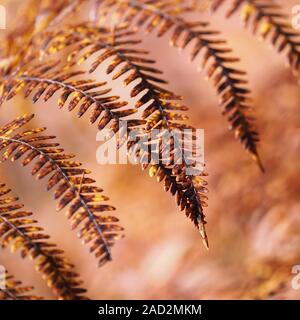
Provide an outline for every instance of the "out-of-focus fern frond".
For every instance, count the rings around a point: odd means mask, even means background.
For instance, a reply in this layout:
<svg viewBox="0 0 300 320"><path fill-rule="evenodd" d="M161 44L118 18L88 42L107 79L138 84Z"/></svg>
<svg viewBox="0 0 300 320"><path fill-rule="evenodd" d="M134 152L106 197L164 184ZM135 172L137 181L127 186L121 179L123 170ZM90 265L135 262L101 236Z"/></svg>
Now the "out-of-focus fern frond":
<svg viewBox="0 0 300 320"><path fill-rule="evenodd" d="M5 286L1 286L0 289L0 300L40 300L44 298L40 297L31 294L31 291L35 288L31 286L23 286L21 281L18 281L14 279L14 277L6 272L5 277L5 279L3 279L3 283L5 280Z"/></svg>
<svg viewBox="0 0 300 320"><path fill-rule="evenodd" d="M21 65L35 57L38 56L40 48L40 42L43 38L43 33L49 28L55 26L60 23L63 23L65 19L75 12L79 10L82 4L86 3L86 0L56 0L55 2L47 0L28 0L18 4L15 16L10 23L10 31L4 36L0 50L0 55L1 59L0 66L0 74L7 74L14 68L19 65Z"/></svg>
<svg viewBox="0 0 300 320"><path fill-rule="evenodd" d="M264 0L233 0L229 1L219 0L214 0L212 3L212 10L215 11L223 4L229 2L230 6L225 16L230 17L235 13L239 11L241 12L241 18L246 28L251 26L253 35L258 34L262 40L269 38L273 47L279 52L286 52L288 63L297 76L299 76L300 62L300 38L299 33L292 28L291 23L288 16L282 12L281 6L275 2Z"/></svg>

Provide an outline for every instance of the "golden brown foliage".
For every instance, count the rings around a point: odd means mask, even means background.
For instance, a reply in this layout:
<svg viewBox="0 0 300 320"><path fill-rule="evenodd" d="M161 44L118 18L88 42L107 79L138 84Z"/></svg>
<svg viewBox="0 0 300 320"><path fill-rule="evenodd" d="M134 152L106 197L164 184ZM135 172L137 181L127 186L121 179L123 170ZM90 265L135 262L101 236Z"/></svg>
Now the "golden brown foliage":
<svg viewBox="0 0 300 320"><path fill-rule="evenodd" d="M158 163L153 163L148 149L140 149L139 140L156 129L175 130L191 129L193 141L195 128L188 124L188 108L182 102L182 97L166 88L167 81L162 77L162 71L155 66L155 62L134 35L142 28L148 33L167 38L172 46L180 50L190 50L190 60L199 60L200 67L211 81L220 101L222 112L227 118L236 137L264 172L258 151L259 135L255 128L252 103L246 72L237 67L239 60L221 34L202 20L191 21L186 17L199 11L199 1L161 0L57 0L28 0L20 6L13 26L2 41L0 71L0 106L23 90L26 98L31 96L33 102L46 102L56 95L58 107L74 111L81 117L90 111L90 124L97 123L98 130L111 129L113 135L120 134L121 119L127 122L126 136L137 130L139 139L133 142L119 137L119 147L126 142L130 148L127 155L141 159L142 169L149 169L149 175L164 183L164 188L175 197L177 205L194 224L199 231L205 245L208 249L208 239L205 228L206 185L204 168L194 168L193 174L188 173L191 166L186 159L180 164L176 162L175 154L182 151L180 138L172 138L168 145L163 145L161 137L150 142L148 147L157 146ZM90 171L83 168L81 164L73 159L74 155L68 154L53 140L56 136L42 135L46 128L24 129L34 116L23 115L0 128L0 149L2 153L2 162L19 160L23 166L32 165L31 174L39 179L47 178L47 190L54 189L54 197L58 202L57 211L67 208L67 217L83 243L87 244L98 260L99 267L111 259L111 248L117 239L121 237L123 228L117 224L118 219L108 214L115 207L102 203L109 199L102 195L102 189L93 185L95 181L89 177ZM16 204L17 198L5 196L10 191L2 185L0 191L0 242L3 247L11 246L13 250L20 249L22 257L29 256L35 260L37 268L60 299L85 299L85 289L80 288L81 283L71 264L63 257L63 251L47 241L48 237L30 216L29 212L18 211L23 205ZM299 34L293 30L278 5L266 0L231 0L226 14L228 18L240 10L244 24L252 26L253 32L263 39L270 37L272 45L280 52L286 52L289 64L294 73L298 73L300 63ZM37 299L29 293L30 287L22 287L9 276L7 289L2 291L3 299ZM135 102L124 101L114 93L114 87L105 81L90 79L90 73L111 78L111 82L123 81L124 88ZM213 12L222 7L226 0L215 0L210 4ZM185 147L194 157L196 147L192 144ZM163 150L169 146L172 155L166 160ZM78 65L89 64L87 70L78 70ZM81 17L85 10L89 11L89 20ZM72 17L79 18L77 23L69 24ZM103 74L99 69L106 65L106 69Z"/></svg>
<svg viewBox="0 0 300 320"><path fill-rule="evenodd" d="M288 16L282 12L280 5L272 1L260 0L231 0L230 3L230 7L226 14L227 17L231 17L236 12L241 11L241 18L245 27L251 26L252 32L253 34L257 34L264 40L269 37L272 45L279 53L286 51L287 59L290 66L295 73L299 76L300 58L300 42L299 33L292 29L291 24L288 20ZM212 10L215 11L226 1L223 0L212 0Z"/></svg>
<svg viewBox="0 0 300 320"><path fill-rule="evenodd" d="M37 225L37 221L29 218L33 213L19 210L24 206L17 202L18 198L8 196L10 189L6 188L3 183L0 187L0 244L2 248L10 246L12 251L20 250L22 258L29 257L34 260L36 269L42 274L43 278L47 280L47 285L52 289L59 299L70 300L79 299L87 299L82 295L86 290L79 287L82 283L78 278L78 274L73 270L74 266L63 256L64 251L60 249L55 245L47 240L51 237L44 233L42 228ZM16 290L16 294L21 292Z"/></svg>
<svg viewBox="0 0 300 320"><path fill-rule="evenodd" d="M240 60L232 54L232 50L226 46L226 41L219 37L219 32L210 29L208 23L200 21L192 22L186 21L181 15L186 12L192 11L192 7L187 5L182 1L162 1L144 0L140 1L130 0L106 0L101 3L104 9L100 15L102 16L108 13L110 7L117 16L119 20L129 25L133 25L137 28L145 27L147 34L157 31L157 36L162 37L171 29L170 44L176 48L183 50L192 42L190 57L192 62L203 52L200 64L201 69L206 69L206 74L209 79L212 79L213 84L220 98L220 103L223 109L223 114L227 116L230 123L230 129L234 131L237 138L251 154L260 167L262 171L264 170L257 151L258 134L252 123L254 119L251 115L251 100L249 96L250 90L244 86L247 82L244 78L245 72L235 67L235 63Z"/></svg>
<svg viewBox="0 0 300 320"><path fill-rule="evenodd" d="M45 136L38 134L46 130L43 128L38 128L24 131L20 133L16 133L17 129L21 128L33 118L33 115L29 116L25 115L0 128L0 148L3 152L2 158L2 162L8 160L15 161L20 159L23 166L34 163L31 174L36 175L37 179L42 179L50 175L47 179L47 190L54 189L54 198L59 201L57 207L58 211L68 206L67 214L67 218L70 219L72 229L79 229L78 236L84 243L90 245L90 251L93 252L98 259L100 265L111 259L111 249L116 239L120 237L120 232L123 229L115 223L119 220L111 215L103 215L104 212L115 210L111 205L103 204L108 198L101 194L102 189L91 184L95 181L87 176L91 171L81 168L81 163L72 160L75 155L62 153L64 150L58 147L59 143L49 142L56 136Z"/></svg>
<svg viewBox="0 0 300 320"><path fill-rule="evenodd" d="M15 280L14 277L6 272L5 279L5 288L0 288L0 300L41 300L42 298L31 294L30 292L34 289L32 286L22 286L22 282L20 281Z"/></svg>
<svg viewBox="0 0 300 320"><path fill-rule="evenodd" d="M138 109L145 107L142 114L141 119L131 119L127 121L127 133L144 125L144 133L149 133L153 129L166 129L170 131L176 129L193 128L183 123L188 117L181 111L188 111L186 107L179 102L182 98L165 89L160 85L167 82L158 76L161 71L151 66L155 61L145 58L146 51L130 47L140 42L127 36L132 36L133 32L128 32L126 28L115 32L113 41L106 35L107 31L98 35L97 28L79 25L71 27L72 33L68 29L66 32L60 31L50 39L46 39L44 47L45 54L55 53L69 46L73 49L67 59L69 63L65 71L60 74L56 62L50 62L45 65L35 66L23 73L18 70L18 74L5 81L2 101L11 99L20 90L24 88L26 97L34 91L33 102L37 102L43 95L45 102L51 98L57 90L63 90L58 103L60 107L64 106L69 97L68 110L71 111L80 105L78 113L79 118L93 105L94 109L89 121L93 123L100 117L98 124L98 129L111 128L115 134L119 131L120 120L136 113ZM203 211L206 197L202 195L202 191L207 192L203 185L207 183L199 176L188 176L185 172L188 165L167 168L163 163L163 159L160 151L161 171L159 181L165 180L165 190L170 190L173 195L177 194L177 203L199 230L207 248L208 242L205 230L205 217ZM106 71L107 74L112 74L112 79L115 80L125 75L123 82L126 87L133 85L130 94L132 98L139 96L134 108L124 110L125 103L118 100L119 96L102 96L108 93L111 89L106 89L99 91L90 91L102 86L106 83L96 83L90 80L76 80L72 82L68 79L85 73L78 71L71 72L67 69L75 64L82 63L97 51L102 51L92 64L89 73L93 72L103 63L112 57L114 58L109 64ZM150 155L146 152L139 156L144 159ZM120 108L121 112L114 110ZM82 50L86 50L79 56ZM136 85L136 79L140 81ZM176 183L171 183L175 179Z"/></svg>

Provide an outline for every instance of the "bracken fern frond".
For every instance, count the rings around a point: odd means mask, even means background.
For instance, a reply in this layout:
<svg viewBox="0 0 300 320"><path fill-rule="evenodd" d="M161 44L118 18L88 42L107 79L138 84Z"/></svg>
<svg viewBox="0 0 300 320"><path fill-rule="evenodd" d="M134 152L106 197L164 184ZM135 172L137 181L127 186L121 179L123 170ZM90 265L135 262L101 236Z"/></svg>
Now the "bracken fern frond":
<svg viewBox="0 0 300 320"><path fill-rule="evenodd" d="M10 274L6 271L5 278L5 286L1 286L0 289L0 300L40 300L44 298L37 296L31 294L31 291L35 288L32 286L23 286L21 281L15 280L15 278Z"/></svg>
<svg viewBox="0 0 300 320"><path fill-rule="evenodd" d="M105 212L115 210L113 206L101 203L109 199L105 196L101 195L102 189L91 184L96 181L86 176L91 172L82 168L81 163L71 160L75 156L71 154L64 154L58 143L49 142L56 136L43 136L39 134L45 130L45 128L39 128L16 133L17 129L21 128L33 118L33 115L29 116L25 115L0 128L0 148L3 152L2 158L2 162L8 160L15 161L21 158L21 162L23 166L33 162L32 175L36 175L37 179L41 179L51 174L47 182L47 191L55 187L54 197L59 201L57 207L58 211L68 206L67 215L71 222L72 229L79 228L78 236L84 244L89 244L91 253L92 251L99 260L99 266L111 259L111 248L115 241L121 236L120 232L124 229L116 224L119 220L112 216L104 214Z"/></svg>
<svg viewBox="0 0 300 320"><path fill-rule="evenodd" d="M101 16L109 13L109 9L118 16L120 20L127 24L136 26L138 28L145 26L147 33L153 33L156 29L158 37L161 37L172 29L170 41L171 45L182 50L186 48L190 43L194 42L192 46L190 57L192 61L199 56L201 52L204 52L201 63L201 69L206 69L206 74L209 79L212 79L213 84L220 98L220 103L223 109L223 115L226 115L230 124L230 129L234 131L236 137L250 153L261 169L264 170L258 154L257 145L259 140L258 133L253 124L254 119L251 113L252 108L250 104L252 100L249 96L250 90L244 85L248 82L244 79L245 72L235 67L235 63L240 60L231 54L232 50L226 46L226 41L219 38L219 32L215 31L209 29L209 24L201 21L193 22L186 21L180 14L191 11L191 6L181 6L177 1L129 0L106 0L101 3L104 9L104 14L101 10Z"/></svg>
<svg viewBox="0 0 300 320"><path fill-rule="evenodd" d="M129 31L123 30L115 32L113 42L109 36L105 37L101 36L97 38L92 36L87 40L86 34L97 34L96 30L84 30L81 26L71 28L78 31L71 34L64 35L63 32L59 32L59 44L53 36L53 42L49 42L45 52L56 52L61 49L72 45L72 50L68 59L71 65L79 61L81 64L98 51L101 53L95 57L89 72L93 72L106 61L110 59L106 71L106 73L111 75L113 80L119 79L120 77L124 76L123 82L126 87L132 85L130 93L132 98L139 97L134 106L138 109L143 108L142 120L146 121L143 133L149 133L153 129L165 129L170 131L176 129L183 129L189 127L182 122L189 118L182 112L187 111L187 107L180 103L181 97L163 88L161 84L168 83L158 75L163 73L152 65L156 62L144 56L148 52L134 47L141 41L130 38L134 33ZM177 203L186 214L194 223L199 230L203 239L205 246L208 247L208 242L205 230L205 218L202 206L207 204L203 201L204 197L201 195L202 187L199 182L203 180L195 177L190 177L185 174L186 169L186 165L182 167L176 166L176 174L174 164L167 167L163 162L162 154L160 151L160 170L158 174L158 180L163 180L162 176L164 173L165 181L165 190L170 190L173 195L177 194ZM148 150L139 156L144 158L149 156ZM150 166L151 173L156 166ZM167 186L170 181L170 187ZM172 183L175 179L176 183Z"/></svg>
<svg viewBox="0 0 300 320"><path fill-rule="evenodd" d="M42 98L46 103L56 92L61 91L58 102L59 108L63 108L66 104L70 112L78 107L78 117L83 116L89 109L94 108L90 117L90 123L98 122L98 129L100 130L108 127L116 133L119 129L120 120L135 113L137 108L122 108L128 104L119 100L119 96L113 96L107 95L112 89L105 87L106 82L99 82L89 79L78 79L73 80L73 78L84 75L86 73L80 70L70 71L60 67L58 61L49 61L51 62L38 64L33 63L30 67L16 71L5 78L2 82L2 94L0 100L0 105L6 100L12 99L20 90L24 89L26 98L34 93L32 99L34 103ZM140 121L129 121L127 126L134 127L140 124Z"/></svg>
<svg viewBox="0 0 300 320"><path fill-rule="evenodd" d="M241 11L241 18L245 27L251 26L253 35L258 34L262 40L269 38L273 47L280 53L286 51L287 59L289 65L296 75L299 76L300 62L300 40L299 33L292 29L291 24L287 15L283 13L280 5L274 2L265 0L232 0L225 3L230 2L230 7L227 12L226 16L229 18L236 12ZM212 10L215 11L226 1L223 0L212 0Z"/></svg>
<svg viewBox="0 0 300 320"><path fill-rule="evenodd" d="M3 183L0 187L0 244L3 249L10 246L12 251L21 250L21 258L29 257L35 261L35 267L42 275L48 285L59 299L68 300L76 300L87 299L82 294L87 291L79 286L82 284L77 273L73 270L74 266L63 256L64 251L60 249L54 244L47 241L51 237L44 233L42 228L37 225L37 221L29 218L33 213L19 210L24 206L17 202L18 197L9 197L10 189L6 188Z"/></svg>

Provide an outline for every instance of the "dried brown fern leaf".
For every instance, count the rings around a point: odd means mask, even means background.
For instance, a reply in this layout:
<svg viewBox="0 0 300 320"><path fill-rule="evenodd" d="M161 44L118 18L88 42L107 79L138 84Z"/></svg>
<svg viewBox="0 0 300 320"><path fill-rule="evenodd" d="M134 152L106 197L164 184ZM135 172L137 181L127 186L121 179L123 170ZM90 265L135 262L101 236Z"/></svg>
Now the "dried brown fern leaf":
<svg viewBox="0 0 300 320"><path fill-rule="evenodd" d="M164 181L164 188L167 193L168 191L176 198L176 202L180 209L185 212L186 216L193 222L199 231L205 246L208 250L208 239L205 228L206 223L203 208L207 206L206 202L207 198L205 194L209 191L206 187L207 183L200 174L196 177L185 174L182 167L177 167L175 171L171 166L161 164L157 165L150 165L149 172L150 177L156 176L158 182Z"/></svg>
<svg viewBox="0 0 300 320"><path fill-rule="evenodd" d="M53 37L54 42L49 43L46 52L51 53L63 48L72 45L72 52L68 58L70 65L81 64L94 54L100 51L100 54L94 58L92 65L88 72L92 73L107 60L113 58L109 63L105 73L111 75L113 80L118 79L124 75L126 76L122 83L127 87L133 84L131 91L131 98L141 95L135 105L136 110L146 105L152 100L154 101L144 111L142 118L144 120L148 119L145 129L150 130L155 124L154 119L149 117L158 107L162 111L165 121L172 121L171 117L178 120L186 120L187 116L175 111L187 111L186 107L175 102L183 98L163 88L159 85L168 83L158 75L163 73L152 65L156 62L146 57L147 51L135 47L135 45L140 43L140 40L129 38L134 32L126 31L116 32L113 43L109 36L103 37L103 35L91 37L87 40L86 35L89 30L79 30L72 33L73 38L64 35L60 33L59 36L61 42L58 50L56 41ZM91 34L97 35L97 28L93 31ZM140 81L135 85L136 80ZM66 42L62 42L64 38Z"/></svg>
<svg viewBox="0 0 300 320"><path fill-rule="evenodd" d="M59 143L50 142L56 137L52 136L44 136L39 134L46 128L39 128L16 133L17 129L21 128L29 122L33 117L25 115L0 128L0 148L3 152L2 158L2 162L8 160L15 161L21 158L21 163L24 167L32 162L33 166L31 173L40 179L50 175L47 179L47 190L54 189L54 198L58 201L57 210L59 211L68 206L67 216L71 223L72 229L78 229L78 236L84 244L90 245L90 252L94 253L99 262L99 266L111 259L111 248L117 239L121 237L123 228L117 224L118 219L106 213L116 209L110 205L101 203L109 199L102 194L102 189L92 185L95 181L87 176L91 171L82 168L81 163L72 160L74 155L63 153L63 149L59 148Z"/></svg>
<svg viewBox="0 0 300 320"><path fill-rule="evenodd" d="M78 76L84 75L85 71L73 71L59 67L59 61L52 61L47 63L33 64L29 67L18 70L3 79L1 86L2 88L2 94L0 100L0 105L6 100L11 100L20 90L25 89L25 98L32 94L32 99L34 103L42 98L46 103L56 92L60 92L58 103L60 108L66 106L70 112L78 107L77 117L83 116L88 110L93 109L90 118L91 123L98 122L98 129L110 128L116 133L119 129L120 121L133 114L138 110L135 108L123 108L128 102L120 101L118 96L107 95L112 89L105 87L106 82L99 82L89 79L78 79ZM128 121L128 127L135 127L140 125L140 121Z"/></svg>
<svg viewBox="0 0 300 320"><path fill-rule="evenodd" d="M177 5L177 1L160 1L144 0L140 1L132 0L107 0L102 3L103 7L106 11L110 8L120 16L125 23L136 26L138 28L145 26L147 33L153 33L156 29L158 37L161 37L171 30L171 45L180 49L185 49L189 44L193 42L190 56L192 61L203 52L201 64L201 69L205 69L207 77L212 80L214 86L220 98L220 103L223 109L223 115L227 116L230 125L230 129L234 131L236 137L250 153L263 172L264 170L258 154L257 145L259 140L258 133L253 124L254 119L251 113L252 109L251 105L250 90L245 86L247 82L244 78L246 73L236 68L234 64L240 60L232 55L232 50L226 46L226 41L219 38L219 32L210 30L209 25L205 22L190 22L181 17L181 14L190 10L190 7L182 7Z"/></svg>
<svg viewBox="0 0 300 320"><path fill-rule="evenodd" d="M137 109L143 108L142 120L146 122L142 133L149 133L153 129L179 130L187 127L182 122L187 120L187 116L183 113L188 108L179 103L181 97L174 94L160 86L167 82L158 76L163 73L152 65L156 62L146 58L146 51L133 47L141 41L129 38L133 33L126 30L115 31L113 42L110 36L97 35L96 29L94 32L89 28L85 30L82 26L73 28L74 32L65 34L60 32L58 38L59 44L55 36L45 47L45 52L49 54L60 50L66 47L72 46L72 50L68 59L71 64L84 62L94 54L100 52L94 59L89 72L94 72L97 68L105 62L110 59L106 71L106 73L111 75L113 80L119 79L120 77L124 76L123 84L127 87L132 85L131 92L131 97L139 97L135 105ZM177 194L181 201L177 201L181 206L182 210L186 208L186 213L200 231L206 247L208 247L208 243L204 228L205 220L202 206L203 202L198 198L197 187L193 183L197 180L184 174L184 168L175 173L163 164L162 152L159 156L160 165L163 171L171 175L170 179L176 178L180 181L175 185L172 190L178 187ZM181 191L183 184L189 184L189 190L185 190ZM139 157L149 157L149 150ZM131 149L130 154L135 155L137 151ZM170 161L174 166L174 159L171 158ZM90 38L86 37L89 32ZM131 130L126 131L129 135ZM135 146L136 142L132 144ZM175 195L173 191L170 192Z"/></svg>
<svg viewBox="0 0 300 320"><path fill-rule="evenodd" d="M156 113L155 119L162 135L157 137L153 135L153 131L144 130L140 132L140 139L145 141L136 141L129 146L129 156L135 160L135 163L140 163L145 171L148 167L150 177L157 176L157 182L164 181L165 192L169 192L176 197L176 203L179 207L194 224L198 230L202 238L205 247L208 249L208 240L205 228L206 222L203 208L207 206L207 198L205 194L209 191L206 187L207 183L203 178L207 175L197 161L198 154L193 154L193 150L197 148L192 144L188 144L179 137L187 133L182 131L188 127L176 122L176 133L172 139L168 140L163 139L163 135L170 133L174 134L174 126L168 126L168 123L159 126L159 121ZM170 152L165 153L168 148ZM193 128L189 126L189 130Z"/></svg>
<svg viewBox="0 0 300 320"><path fill-rule="evenodd" d="M205 194L209 191L206 187L207 183L203 178L208 175L198 167L194 157L188 159L193 159L192 164L186 161L187 158L183 157L178 158L176 154L182 154L183 147L177 142L175 147L174 142L161 140L152 138L146 145L142 142L136 141L129 146L129 157L138 158L136 162L141 164L144 170L148 168L150 177L157 176L157 182L164 182L164 188L166 192L170 192L175 198L178 206L194 224L198 230L202 238L204 246L209 249L208 239L205 228L206 222L203 208L207 206L207 198ZM163 149L170 146L171 154L164 156ZM152 158L154 154L148 149L157 149L157 157L153 162ZM145 134L145 130L140 134L143 136L149 134L149 132ZM165 125L159 129L166 130L167 126ZM180 124L176 124L176 130L180 128ZM185 146L185 150L188 149L190 153L190 149ZM168 132L172 130L169 126Z"/></svg>
<svg viewBox="0 0 300 320"><path fill-rule="evenodd" d="M225 3L230 2L230 7L225 15L229 18L236 12L241 11L241 18L245 27L252 26L252 32L254 35L258 34L263 41L269 38L273 47L280 53L285 51L287 56L288 63L294 73L299 77L300 61L300 34L293 29L287 15L283 13L280 5L274 2L265 0L232 0ZM226 1L222 0L213 0L211 6L213 12L217 10Z"/></svg>
<svg viewBox="0 0 300 320"><path fill-rule="evenodd" d="M18 281L14 279L14 277L6 272L5 277L5 287L1 288L0 286L0 300L42 300L43 298L31 294L31 292L34 288L35 287L29 286L23 286L21 281Z"/></svg>
<svg viewBox="0 0 300 320"><path fill-rule="evenodd" d="M79 286L83 285L78 274L74 271L74 267L63 255L64 251L60 249L54 244L47 241L51 237L44 233L42 228L37 225L37 221L29 218L33 213L19 210L24 206L17 202L18 198L8 196L11 190L6 188L3 183L0 187L0 244L2 248L10 247L13 252L20 250L22 258L29 257L35 261L35 268L41 273L47 284L58 298L64 300L78 300L87 299L83 294L87 291Z"/></svg>
<svg viewBox="0 0 300 320"><path fill-rule="evenodd" d="M127 25L118 26L113 30L110 28L97 26L89 21L87 21L73 25L68 25L65 29L61 30L61 29L45 33L43 40L41 43L40 56L43 58L61 51L66 48L71 48L72 53L68 55L67 59L69 68L75 64L81 65L87 58L93 54L91 50L86 58L84 55L81 59L75 59L81 51L90 47L91 48L92 44L96 52L109 47L113 48L113 44L116 39L120 43L120 39L126 35L131 35L135 32L128 30Z"/></svg>

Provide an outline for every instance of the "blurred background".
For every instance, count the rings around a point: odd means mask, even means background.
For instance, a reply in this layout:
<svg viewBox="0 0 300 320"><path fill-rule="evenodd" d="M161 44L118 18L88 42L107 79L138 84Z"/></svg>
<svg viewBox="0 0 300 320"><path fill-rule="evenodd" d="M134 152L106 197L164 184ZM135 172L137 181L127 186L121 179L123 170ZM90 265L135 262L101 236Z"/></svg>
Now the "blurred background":
<svg viewBox="0 0 300 320"><path fill-rule="evenodd" d="M217 97L210 82L204 79L204 74L197 72L197 62L189 63L189 50L180 53L169 46L167 36L159 40L155 34L145 37L142 30L143 47L148 49L169 82L168 88L184 96L184 103L189 106L190 124L205 130L205 157L209 188L209 206L205 209L210 247L208 252L204 248L199 234L190 221L178 209L173 198L163 191L163 185L150 178L136 165L97 165L96 151L99 144L96 140L96 127L89 125L87 116L77 120L75 113L59 110L54 99L45 104L33 105L20 94L12 103L6 103L0 110L1 126L24 112L37 114L30 126L47 126L49 134L54 135L66 151L77 154L77 159L94 172L92 176L110 199L109 203L117 207L116 215L125 229L125 238L117 242L113 250L113 261L98 270L96 260L80 242L70 227L64 214L55 212L56 203L45 189L45 182L33 179L28 168L23 168L17 163L6 163L0 167L1 181L6 183L25 205L26 210L32 210L40 223L51 236L53 241L66 251L66 255L76 266L91 299L300 299L300 290L294 290L291 286L293 265L300 264L300 182L299 178L300 124L299 114L300 92L297 80L285 66L285 57L277 55L266 42L262 43L241 27L238 15L228 21L224 19L225 6L215 15L200 13L191 18L210 20L212 29L220 30L235 54L241 58L240 67L247 71L254 102L257 126L261 136L260 153L267 172L263 175L227 129L228 125L226 119L222 117ZM37 294L53 298L50 291L33 268L33 262L21 259L19 254L13 254L8 250L1 250L1 262L5 262L7 269L26 284L34 284ZM120 83L113 82L114 89L126 100L129 92L120 88ZM278 1L284 4L284 11L289 14L297 1ZM8 27L14 14L13 5L8 11L7 21ZM102 79L106 78L100 68L92 77Z"/></svg>

